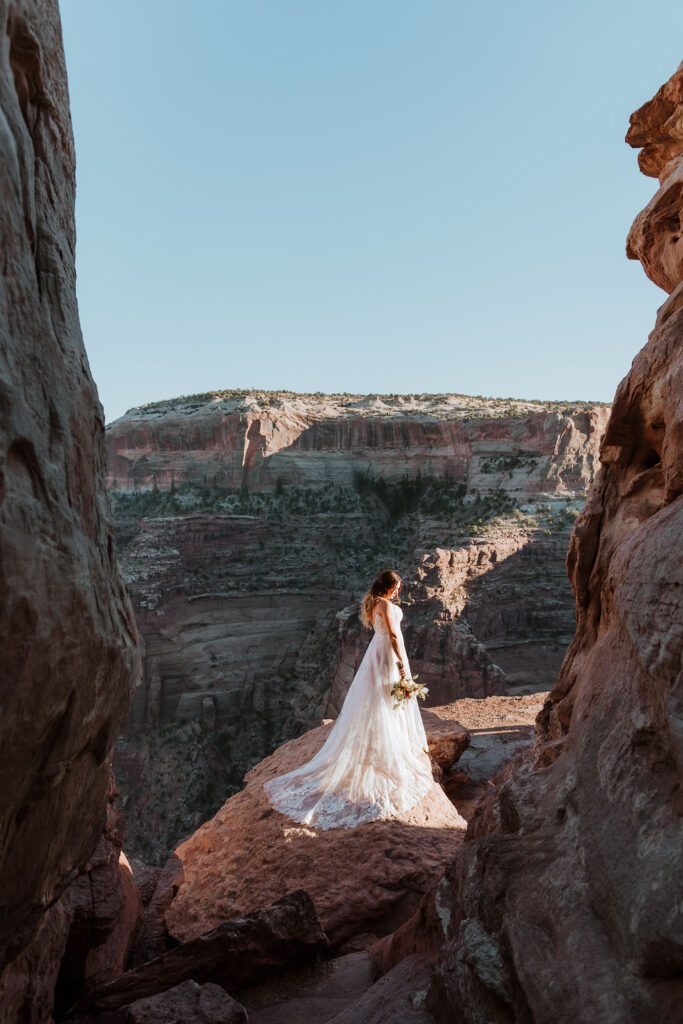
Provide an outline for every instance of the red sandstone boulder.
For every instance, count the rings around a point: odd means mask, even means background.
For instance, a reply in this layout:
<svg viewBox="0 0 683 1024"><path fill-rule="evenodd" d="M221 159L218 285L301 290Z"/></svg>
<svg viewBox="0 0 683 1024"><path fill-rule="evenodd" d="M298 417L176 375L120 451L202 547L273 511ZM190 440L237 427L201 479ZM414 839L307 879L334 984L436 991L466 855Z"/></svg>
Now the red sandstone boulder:
<svg viewBox="0 0 683 1024"><path fill-rule="evenodd" d="M422 710L422 718L427 736L429 753L433 762L444 772L451 768L464 752L469 745L471 737L467 729L457 721L438 713L443 709L437 709L430 711Z"/></svg>
<svg viewBox="0 0 683 1024"><path fill-rule="evenodd" d="M247 1024L247 1014L245 1008L225 992L223 988L213 983L199 984L190 979L155 995L129 1003L114 1011L82 1015L70 1019L75 1024L172 1024L240 1024Z"/></svg>
<svg viewBox="0 0 683 1024"><path fill-rule="evenodd" d="M232 920L175 947L164 954L124 974L121 978L90 993L69 1011L70 1015L118 1010L131 1003L157 995L179 981L214 982L233 991L262 977L264 972L311 957L327 946L327 940L322 930L312 901L304 890L289 893L274 905L253 912L242 918Z"/></svg>
<svg viewBox="0 0 683 1024"><path fill-rule="evenodd" d="M390 933L414 911L422 894L434 885L462 839L466 824L437 783L418 805L399 819L371 822L353 829L318 830L297 824L274 810L263 791L263 781L306 762L320 748L331 728L329 723L283 745L246 775L246 788L225 803L218 813L175 851L183 866L184 880L165 914L169 934L183 942L251 908L267 905L290 890L304 886L311 896L331 944L337 947L362 934L366 946L375 936ZM454 722L457 737L462 735Z"/></svg>

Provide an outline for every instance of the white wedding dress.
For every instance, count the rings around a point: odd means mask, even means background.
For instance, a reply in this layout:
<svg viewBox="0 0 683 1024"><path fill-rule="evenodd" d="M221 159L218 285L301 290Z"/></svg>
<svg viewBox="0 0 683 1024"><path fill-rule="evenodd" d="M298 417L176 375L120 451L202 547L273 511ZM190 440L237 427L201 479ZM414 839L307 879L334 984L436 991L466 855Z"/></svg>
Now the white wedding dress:
<svg viewBox="0 0 683 1024"><path fill-rule="evenodd" d="M369 821L394 817L408 810L422 799L434 784L427 747L427 741L416 698L410 699L404 707L394 710L390 687L400 678L395 655L382 617L377 613L374 625L374 634L351 685L338 718L320 751L306 764L264 784L264 789L273 807L297 822L325 830L340 827L351 828ZM410 671L400 626L403 613L398 606L391 604L389 614L397 634L406 676Z"/></svg>

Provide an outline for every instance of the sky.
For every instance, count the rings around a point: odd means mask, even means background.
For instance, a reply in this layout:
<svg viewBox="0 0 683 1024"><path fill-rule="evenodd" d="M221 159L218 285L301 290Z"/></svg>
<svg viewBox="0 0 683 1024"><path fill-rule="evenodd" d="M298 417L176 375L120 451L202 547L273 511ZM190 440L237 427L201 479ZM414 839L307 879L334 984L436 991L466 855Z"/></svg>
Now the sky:
<svg viewBox="0 0 683 1024"><path fill-rule="evenodd" d="M85 344L108 422L144 402L228 388L367 393L453 392L497 397L608 401L647 337L665 295L624 254L630 222L658 188L637 169L637 153L623 142L630 114L653 95L680 63L683 16L681 0L572 0L489 0L192 0L60 0L77 160L77 291Z"/></svg>

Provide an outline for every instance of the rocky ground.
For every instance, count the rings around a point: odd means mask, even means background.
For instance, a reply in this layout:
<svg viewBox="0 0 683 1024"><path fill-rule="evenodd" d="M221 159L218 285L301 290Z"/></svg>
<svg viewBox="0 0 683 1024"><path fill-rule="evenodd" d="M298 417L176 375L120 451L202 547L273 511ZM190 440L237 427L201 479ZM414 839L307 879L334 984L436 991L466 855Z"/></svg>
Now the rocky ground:
<svg viewBox="0 0 683 1024"><path fill-rule="evenodd" d="M442 780L448 794L463 817L469 822L479 801L485 793L491 780L501 768L533 743L535 720L543 705L548 692L540 691L531 695L493 696L482 699L463 698L436 710L440 715L457 720L469 732L470 742L452 769Z"/></svg>

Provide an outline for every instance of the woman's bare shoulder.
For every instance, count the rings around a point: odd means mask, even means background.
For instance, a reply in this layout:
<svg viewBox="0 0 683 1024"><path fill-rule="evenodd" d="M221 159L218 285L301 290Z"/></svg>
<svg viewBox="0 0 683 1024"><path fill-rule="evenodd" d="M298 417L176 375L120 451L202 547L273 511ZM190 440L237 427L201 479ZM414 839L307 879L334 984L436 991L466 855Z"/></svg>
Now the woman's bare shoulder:
<svg viewBox="0 0 683 1024"><path fill-rule="evenodd" d="M385 614L389 614L392 606L392 602L386 598L381 597L376 600L375 604L377 609L385 613Z"/></svg>

